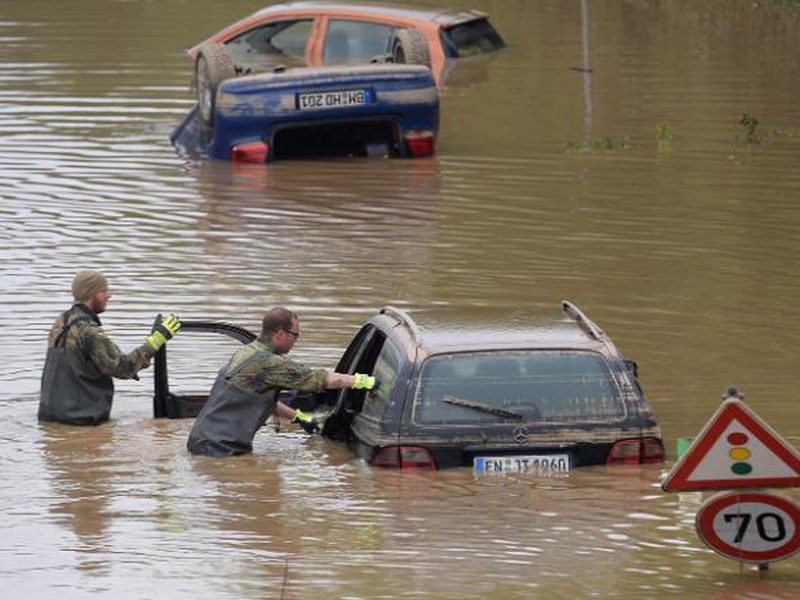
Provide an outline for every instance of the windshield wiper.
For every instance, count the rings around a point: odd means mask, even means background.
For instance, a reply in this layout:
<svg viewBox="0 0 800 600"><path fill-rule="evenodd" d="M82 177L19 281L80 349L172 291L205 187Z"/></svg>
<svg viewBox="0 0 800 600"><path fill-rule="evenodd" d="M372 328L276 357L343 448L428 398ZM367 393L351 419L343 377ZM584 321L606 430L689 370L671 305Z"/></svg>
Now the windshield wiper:
<svg viewBox="0 0 800 600"><path fill-rule="evenodd" d="M457 398L449 395L444 395L441 401L453 405L460 406L506 418L520 421L523 420L523 415L519 413L512 411L496 407L474 400Z"/></svg>

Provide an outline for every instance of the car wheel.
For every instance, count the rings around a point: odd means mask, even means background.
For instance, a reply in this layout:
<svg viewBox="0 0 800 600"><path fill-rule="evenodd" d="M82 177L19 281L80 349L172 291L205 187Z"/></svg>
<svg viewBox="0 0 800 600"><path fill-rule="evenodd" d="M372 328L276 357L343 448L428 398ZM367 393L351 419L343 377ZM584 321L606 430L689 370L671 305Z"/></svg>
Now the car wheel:
<svg viewBox="0 0 800 600"><path fill-rule="evenodd" d="M195 72L195 78L198 106L203 123L208 126L213 125L215 106L215 98L218 86L223 81L235 76L235 65L225 46L221 44L206 44L201 49L196 59Z"/></svg>
<svg viewBox="0 0 800 600"><path fill-rule="evenodd" d="M419 30L413 29L402 29L397 32L392 49L392 54L393 62L397 63L418 64L430 66L430 57L428 43L424 35Z"/></svg>

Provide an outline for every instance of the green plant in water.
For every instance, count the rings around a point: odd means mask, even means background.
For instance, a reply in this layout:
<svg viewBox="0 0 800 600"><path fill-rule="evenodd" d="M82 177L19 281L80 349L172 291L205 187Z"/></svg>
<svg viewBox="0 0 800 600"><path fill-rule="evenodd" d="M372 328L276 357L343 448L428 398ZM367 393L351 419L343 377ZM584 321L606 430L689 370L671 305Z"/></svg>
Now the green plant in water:
<svg viewBox="0 0 800 600"><path fill-rule="evenodd" d="M795 139L800 138L800 127L796 126L792 126L785 129L775 131L774 133L775 137L778 137L788 139Z"/></svg>
<svg viewBox="0 0 800 600"><path fill-rule="evenodd" d="M655 131L659 150L666 150L670 148L673 137L673 128L668 122L662 121L656 125Z"/></svg>
<svg viewBox="0 0 800 600"><path fill-rule="evenodd" d="M628 150L634 148L630 138L624 136L616 138L609 136L599 136L580 143L571 142L567 144L567 152L572 153L586 153L606 151L613 151Z"/></svg>
<svg viewBox="0 0 800 600"><path fill-rule="evenodd" d="M668 145L672 141L673 137L673 128L668 122L664 121L657 124L655 129L656 133L656 138L660 146L661 145Z"/></svg>
<svg viewBox="0 0 800 600"><path fill-rule="evenodd" d="M761 136L757 131L757 129L759 122L757 118L746 113L744 113L740 123L743 127L745 131L745 141L750 144L757 144L761 142Z"/></svg>

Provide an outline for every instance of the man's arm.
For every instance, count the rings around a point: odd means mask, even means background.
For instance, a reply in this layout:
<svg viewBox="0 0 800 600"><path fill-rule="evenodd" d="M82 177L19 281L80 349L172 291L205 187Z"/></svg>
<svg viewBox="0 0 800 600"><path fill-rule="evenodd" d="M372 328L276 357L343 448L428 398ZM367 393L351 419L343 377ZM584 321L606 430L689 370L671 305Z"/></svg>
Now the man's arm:
<svg viewBox="0 0 800 600"><path fill-rule="evenodd" d="M82 343L85 353L103 374L120 379L138 379L137 373L150 365L151 360L156 352L146 342L128 354L123 353L119 348L105 333L100 327L87 327L81 332L82 338Z"/></svg>
<svg viewBox="0 0 800 600"><path fill-rule="evenodd" d="M355 379L353 375L338 373L331 371L327 371L325 375L324 383L325 389L339 389L352 387Z"/></svg>

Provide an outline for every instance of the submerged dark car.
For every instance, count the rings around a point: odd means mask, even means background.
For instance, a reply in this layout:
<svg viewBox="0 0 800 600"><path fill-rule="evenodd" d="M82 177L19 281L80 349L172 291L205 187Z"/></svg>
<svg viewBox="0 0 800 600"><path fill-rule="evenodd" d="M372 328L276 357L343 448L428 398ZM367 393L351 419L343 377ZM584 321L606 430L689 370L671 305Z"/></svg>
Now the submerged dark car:
<svg viewBox="0 0 800 600"><path fill-rule="evenodd" d="M407 313L387 306L370 319L354 338L337 367L338 372L370 372L381 382L374 390L342 390L334 400L333 412L327 420L322 434L347 441L361 457L374 466L433 469L471 465L477 472L568 471L574 467L603 464L638 464L664 461L664 451L659 428L638 381L635 363L624 358L605 333L571 302L562 302L563 318L532 325L505 327L445 321L416 322Z"/></svg>
<svg viewBox="0 0 800 600"><path fill-rule="evenodd" d="M530 324L497 327L473 321L462 323L431 318L414 320L406 312L387 305L366 322L348 346L335 370L344 373L372 373L379 382L372 390L329 391L319 397L286 399L304 409L319 409L327 415L322 434L349 444L358 455L374 466L433 470L467 465L480 473L533 472L559 473L590 465L662 463L664 454L661 431L638 381L636 363L625 358L602 330L571 302L563 301L561 318ZM157 364L156 383L164 413L186 403L169 393ZM253 334L234 328L226 332L248 342ZM187 397L189 402L203 402L203 397ZM187 322L183 330L191 330L195 324Z"/></svg>

